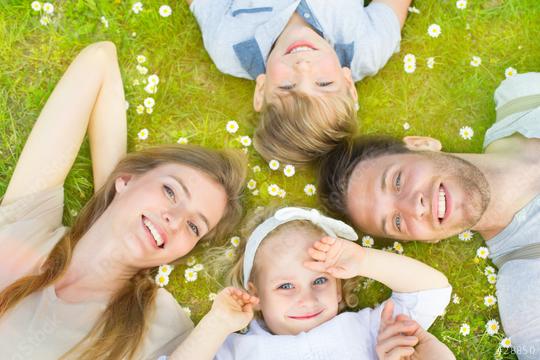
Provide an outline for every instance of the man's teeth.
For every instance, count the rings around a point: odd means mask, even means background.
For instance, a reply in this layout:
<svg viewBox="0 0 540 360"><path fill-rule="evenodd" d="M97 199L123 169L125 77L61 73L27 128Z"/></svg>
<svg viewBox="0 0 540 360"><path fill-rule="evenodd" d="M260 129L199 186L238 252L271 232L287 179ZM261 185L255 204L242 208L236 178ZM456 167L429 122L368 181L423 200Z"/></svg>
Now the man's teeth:
<svg viewBox="0 0 540 360"><path fill-rule="evenodd" d="M443 189L441 189L439 190L438 211L438 217L439 219L443 219L446 211L446 197L445 193Z"/></svg>
<svg viewBox="0 0 540 360"><path fill-rule="evenodd" d="M150 231L158 247L162 245L163 245L163 240L159 233L152 223L149 220L145 219L144 218L144 223Z"/></svg>
<svg viewBox="0 0 540 360"><path fill-rule="evenodd" d="M290 54L293 54L299 52L308 51L312 51L313 49L309 47L305 46L301 46L294 48L291 52L290 50Z"/></svg>

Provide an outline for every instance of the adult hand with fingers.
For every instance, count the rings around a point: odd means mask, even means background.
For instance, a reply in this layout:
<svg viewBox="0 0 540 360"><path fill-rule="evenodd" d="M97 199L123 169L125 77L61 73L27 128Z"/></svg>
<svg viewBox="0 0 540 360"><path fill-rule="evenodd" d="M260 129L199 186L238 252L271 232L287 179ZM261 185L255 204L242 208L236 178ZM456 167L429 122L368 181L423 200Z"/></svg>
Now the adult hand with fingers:
<svg viewBox="0 0 540 360"><path fill-rule="evenodd" d="M304 265L309 269L320 272L326 272L337 278L348 279L360 275L358 268L365 254L364 248L357 244L348 240L326 236L317 241L308 250L309 255L314 260L305 262Z"/></svg>

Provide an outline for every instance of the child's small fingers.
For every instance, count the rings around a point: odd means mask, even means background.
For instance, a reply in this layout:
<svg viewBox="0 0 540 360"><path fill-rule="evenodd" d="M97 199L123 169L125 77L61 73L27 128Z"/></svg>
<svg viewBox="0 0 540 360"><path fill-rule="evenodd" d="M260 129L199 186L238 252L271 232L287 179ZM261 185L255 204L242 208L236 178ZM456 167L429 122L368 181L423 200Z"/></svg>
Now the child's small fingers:
<svg viewBox="0 0 540 360"><path fill-rule="evenodd" d="M411 356L414 352L414 348L412 347L399 347L393 349L386 354L385 360L400 360L404 358L404 357Z"/></svg>
<svg viewBox="0 0 540 360"><path fill-rule="evenodd" d="M321 237L320 242L330 245L333 245L336 241L336 239L332 237L328 236L326 236L322 238Z"/></svg>
<svg viewBox="0 0 540 360"><path fill-rule="evenodd" d="M303 264L306 268L311 270L315 272L326 272L326 268L327 268L325 264L321 262L317 261L305 261Z"/></svg>
<svg viewBox="0 0 540 360"><path fill-rule="evenodd" d="M318 241L313 244L313 248L314 248L317 250L324 252L328 252L330 249L330 245L323 243L319 241Z"/></svg>
<svg viewBox="0 0 540 360"><path fill-rule="evenodd" d="M388 299L385 304L381 313L381 318L380 331L384 328L385 328L393 322L392 316L393 316L394 303L393 303L392 299Z"/></svg>
<svg viewBox="0 0 540 360"><path fill-rule="evenodd" d="M320 261L325 261L326 259L326 253L310 248L308 249L308 254L314 259Z"/></svg>
<svg viewBox="0 0 540 360"><path fill-rule="evenodd" d="M395 319L397 321L408 321L412 319L408 316L404 314L398 314Z"/></svg>
<svg viewBox="0 0 540 360"><path fill-rule="evenodd" d="M381 331L379 332L377 340L379 342L396 337L404 333L408 334L415 331L418 327L418 324L414 322L396 322L393 324L389 325Z"/></svg>
<svg viewBox="0 0 540 360"><path fill-rule="evenodd" d="M414 347L418 342L418 338L411 336L398 335L382 341L378 340L377 343L377 351L384 353L390 353L393 349L401 347Z"/></svg>

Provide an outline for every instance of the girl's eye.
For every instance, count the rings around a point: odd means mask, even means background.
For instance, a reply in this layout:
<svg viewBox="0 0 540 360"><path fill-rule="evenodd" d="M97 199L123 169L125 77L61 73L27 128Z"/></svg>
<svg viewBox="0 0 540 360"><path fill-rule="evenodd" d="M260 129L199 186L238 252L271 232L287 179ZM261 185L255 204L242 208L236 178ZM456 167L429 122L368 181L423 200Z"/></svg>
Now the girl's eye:
<svg viewBox="0 0 540 360"><path fill-rule="evenodd" d="M199 228L194 224L192 222L188 222L189 227L190 227L192 232L198 237L199 237L200 231L199 233Z"/></svg>
<svg viewBox="0 0 540 360"><path fill-rule="evenodd" d="M321 285L327 282L329 280L325 277L320 277L318 278L314 281L314 285Z"/></svg>
<svg viewBox="0 0 540 360"><path fill-rule="evenodd" d="M175 195L174 191L169 187L170 186L164 185L165 193L166 191L167 196L173 200L175 200Z"/></svg>
<svg viewBox="0 0 540 360"><path fill-rule="evenodd" d="M287 85L279 86L279 89L284 90L290 90L294 88L296 86L293 84L291 85Z"/></svg>
<svg viewBox="0 0 540 360"><path fill-rule="evenodd" d="M335 82L332 81L328 81L330 82L318 82L317 85L321 87L325 87L329 86Z"/></svg>
<svg viewBox="0 0 540 360"><path fill-rule="evenodd" d="M401 171L396 178L395 184L397 191L400 191L401 183Z"/></svg>
<svg viewBox="0 0 540 360"><path fill-rule="evenodd" d="M293 285L290 283L286 283L281 285L277 288L279 289L283 289L287 290L289 289L293 289Z"/></svg>
<svg viewBox="0 0 540 360"><path fill-rule="evenodd" d="M400 215L397 215L395 218L394 223L395 221L395 225L399 232L401 232L401 222L402 220Z"/></svg>

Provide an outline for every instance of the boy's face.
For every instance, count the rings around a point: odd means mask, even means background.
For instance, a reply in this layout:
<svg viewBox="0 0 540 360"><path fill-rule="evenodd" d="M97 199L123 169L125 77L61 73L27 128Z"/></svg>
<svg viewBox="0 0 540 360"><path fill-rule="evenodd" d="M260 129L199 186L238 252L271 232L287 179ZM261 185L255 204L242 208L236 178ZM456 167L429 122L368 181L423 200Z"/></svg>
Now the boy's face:
<svg viewBox="0 0 540 360"><path fill-rule="evenodd" d="M254 97L254 107L256 111L260 111L264 103L271 103L277 95L285 95L292 90L304 93L310 96L323 96L330 93L347 93L354 99L358 98L356 92L350 69L344 67L342 68L336 53L330 44L309 27L304 25L287 26L276 42L274 48L268 57L266 73L258 76Z"/></svg>
<svg viewBox="0 0 540 360"><path fill-rule="evenodd" d="M314 272L303 266L304 261L311 260L306 250L317 240L322 236L319 232L310 231L305 228L290 227L264 241L271 241L260 248L256 258L257 268L254 284L250 283L251 290L261 299L258 308L262 313L266 325L273 334L280 335L295 335L299 333L308 331L336 316L341 298L341 288L337 279L325 273Z"/></svg>

